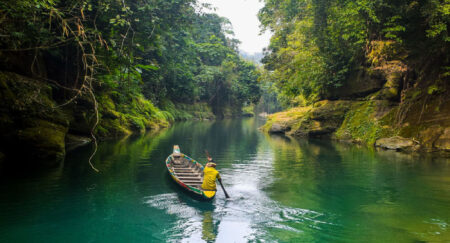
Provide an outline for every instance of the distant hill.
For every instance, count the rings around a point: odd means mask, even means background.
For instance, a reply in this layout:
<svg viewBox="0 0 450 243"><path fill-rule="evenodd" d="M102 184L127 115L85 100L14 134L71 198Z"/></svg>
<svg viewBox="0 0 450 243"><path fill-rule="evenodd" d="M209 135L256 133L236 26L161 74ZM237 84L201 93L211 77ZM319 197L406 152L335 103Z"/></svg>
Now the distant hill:
<svg viewBox="0 0 450 243"><path fill-rule="evenodd" d="M255 62L254 63L259 65L261 64L261 60L263 57L263 53L261 52L253 53L253 54L246 52L242 50L239 50L239 53L242 57L243 58L249 61Z"/></svg>

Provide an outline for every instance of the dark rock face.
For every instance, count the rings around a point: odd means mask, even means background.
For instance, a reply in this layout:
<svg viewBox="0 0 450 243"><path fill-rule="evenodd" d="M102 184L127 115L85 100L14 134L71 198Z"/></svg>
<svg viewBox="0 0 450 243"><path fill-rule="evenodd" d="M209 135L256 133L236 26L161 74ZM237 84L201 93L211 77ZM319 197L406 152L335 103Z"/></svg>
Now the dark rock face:
<svg viewBox="0 0 450 243"><path fill-rule="evenodd" d="M1 169L4 158L4 155L1 151L0 154L0 167Z"/></svg>
<svg viewBox="0 0 450 243"><path fill-rule="evenodd" d="M383 74L379 71L370 71L363 67L360 67L358 71L353 74L343 85L337 88L332 88L325 92L324 97L326 99L336 100L337 99L352 99L365 97L369 94L373 93L382 89L384 84L386 83L386 79Z"/></svg>
<svg viewBox="0 0 450 243"><path fill-rule="evenodd" d="M435 142L434 145L435 147L441 150L448 151L450 151L450 129L448 126L438 138Z"/></svg>
<svg viewBox="0 0 450 243"><path fill-rule="evenodd" d="M68 130L69 122L65 113L59 108L52 108L56 106L52 99L52 90L46 83L40 82L17 74L5 72L0 72L0 130L2 136L0 143L7 157L9 152L13 157L24 157L29 163L38 164L45 161L45 166L53 166L57 165L64 159L65 153L65 136Z"/></svg>

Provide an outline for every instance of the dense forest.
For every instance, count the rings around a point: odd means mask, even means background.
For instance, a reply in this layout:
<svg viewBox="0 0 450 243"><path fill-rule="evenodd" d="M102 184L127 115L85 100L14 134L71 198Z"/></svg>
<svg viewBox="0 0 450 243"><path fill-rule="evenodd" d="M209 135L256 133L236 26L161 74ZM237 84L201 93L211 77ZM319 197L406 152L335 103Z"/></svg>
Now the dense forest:
<svg viewBox="0 0 450 243"><path fill-rule="evenodd" d="M374 1L364 0L306 0L292 1L264 0L265 6L259 11L259 18L263 27L274 33L269 46L262 61L266 70L262 78L265 82L271 83L280 103L291 110L271 116L264 129L275 133L279 132L299 136L314 137L329 136L341 140L372 144L383 147L401 150L450 150L450 92L449 85L450 67L449 44L450 0L436 0L416 1L410 0L392 1L378 0Z"/></svg>
<svg viewBox="0 0 450 243"><path fill-rule="evenodd" d="M94 1L90 0L76 1L42 0L8 0L0 2L0 108L1 156L15 150L28 150L31 157L44 159L53 158L59 161L64 157L66 147L101 137L117 137L167 126L177 119L210 119L242 115L242 108L257 103L261 94L257 80L260 74L254 64L240 58L237 47L239 41L233 38L232 26L226 18L204 11L208 6L193 0L143 0L128 1L108 0Z"/></svg>
<svg viewBox="0 0 450 243"><path fill-rule="evenodd" d="M404 1L332 0L304 0L292 1L266 0L258 15L263 31L270 31L273 35L261 61L263 68L243 58L259 61L260 56L252 57L238 50L239 41L235 39L230 21L208 11L212 7L194 0L137 0L129 1L111 0L91 1L26 0L17 1L8 0L0 2L0 128L2 134L0 159L21 150L27 150L26 157L40 158L46 161L60 161L64 158L66 149L84 143L95 142L99 138L118 137L168 126L174 121L184 119L210 119L250 115L255 111L277 112L282 108L286 111L270 116L264 128L268 132L305 137L326 137L402 150L450 151L450 71L448 26L450 19L450 2L446 0Z"/></svg>

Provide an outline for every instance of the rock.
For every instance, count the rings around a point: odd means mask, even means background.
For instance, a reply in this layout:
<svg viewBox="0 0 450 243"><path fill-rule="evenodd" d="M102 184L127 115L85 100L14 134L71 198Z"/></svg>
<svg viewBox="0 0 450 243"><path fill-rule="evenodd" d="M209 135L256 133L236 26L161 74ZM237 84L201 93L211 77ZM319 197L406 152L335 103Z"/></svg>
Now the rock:
<svg viewBox="0 0 450 243"><path fill-rule="evenodd" d="M418 143L413 140L414 139L399 137L401 136L394 136L396 137L385 138L381 138L377 140L376 139L375 146L377 147L381 147L381 148L394 150L401 151L414 151L418 149L419 147Z"/></svg>
<svg viewBox="0 0 450 243"><path fill-rule="evenodd" d="M263 113L259 113L258 116L261 117L265 118L268 117L268 113L266 112L261 112Z"/></svg>
<svg viewBox="0 0 450 243"><path fill-rule="evenodd" d="M26 157L33 159L49 166L55 166L64 160L65 154L65 135L68 129L67 127L43 120L36 120L32 126L22 129L17 132L17 138L22 150L28 151Z"/></svg>
<svg viewBox="0 0 450 243"><path fill-rule="evenodd" d="M395 60L396 61L391 61L384 64L383 66L375 68L377 70L382 72L386 82L381 90L377 93L370 98L372 99L379 100L400 101L400 94L401 84L406 74L407 69L405 64L401 61Z"/></svg>
<svg viewBox="0 0 450 243"><path fill-rule="evenodd" d="M284 112L281 112L270 115L268 121L264 127L264 129L270 133L284 133L299 137L317 137L330 136L341 125L346 113L355 101L334 101L324 100L307 107L296 107Z"/></svg>
<svg viewBox="0 0 450 243"><path fill-rule="evenodd" d="M333 100L337 99L352 98L359 98L367 96L369 94L373 93L382 89L384 84L386 80L382 73L378 71L374 72L372 70L368 70L360 66L359 71L353 72L351 77L345 81L343 85L339 87L330 89L325 92L324 98Z"/></svg>
<svg viewBox="0 0 450 243"><path fill-rule="evenodd" d="M290 128L284 124L276 123L272 124L272 125L269 130L269 133L285 133L285 132L290 130Z"/></svg>
<svg viewBox="0 0 450 243"><path fill-rule="evenodd" d="M446 127L444 131L435 142L434 145L434 147L440 150L449 151L450 151L450 127Z"/></svg>
<svg viewBox="0 0 450 243"><path fill-rule="evenodd" d="M70 125L70 130L68 130L72 133L88 135L90 133L95 121L95 114L93 110L88 110L86 111L82 109L81 109L76 108L77 112L73 112L73 115L71 116Z"/></svg>
<svg viewBox="0 0 450 243"><path fill-rule="evenodd" d="M439 137L443 134L444 130L441 126L437 125L433 125L419 132L419 139L423 148L427 150L432 151L435 146L435 143Z"/></svg>
<svg viewBox="0 0 450 243"><path fill-rule="evenodd" d="M315 103L309 113L305 115L297 129L293 129L292 135L300 137L324 137L330 136L340 127L344 119L346 113L350 108L354 102L352 101L331 101L326 100Z"/></svg>
<svg viewBox="0 0 450 243"><path fill-rule="evenodd" d="M64 140L67 129L69 123L66 114L59 108L55 108L56 105L52 97L52 88L46 83L13 73L5 72L0 72L0 132L3 134L0 140L0 144L6 156L13 158L20 157L37 166L41 165L46 166L54 166L58 164L63 160L65 155Z"/></svg>

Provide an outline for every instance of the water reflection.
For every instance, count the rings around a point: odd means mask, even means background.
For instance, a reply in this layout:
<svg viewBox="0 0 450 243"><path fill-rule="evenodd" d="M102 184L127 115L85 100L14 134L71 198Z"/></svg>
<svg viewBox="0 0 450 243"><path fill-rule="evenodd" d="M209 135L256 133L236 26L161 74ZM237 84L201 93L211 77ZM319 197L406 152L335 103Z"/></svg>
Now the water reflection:
<svg viewBox="0 0 450 243"><path fill-rule="evenodd" d="M295 224L291 226L313 236L314 240L324 241L369 242L374 240L386 242L441 241L450 240L450 233L447 229L450 199L449 174L448 160L427 155L420 156L389 151L378 151L368 148L322 140L298 140L286 137L271 136L267 138L274 152L274 176L275 180L267 190L272 199L290 207L310 209L322 213L321 220L330 224L323 226L313 227L309 224Z"/></svg>
<svg viewBox="0 0 450 243"><path fill-rule="evenodd" d="M204 213L203 211L202 230L202 239L206 241L207 242L214 242L215 238L216 240L217 230L217 226L216 228L213 221L212 212L213 211L205 211Z"/></svg>

